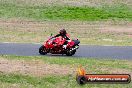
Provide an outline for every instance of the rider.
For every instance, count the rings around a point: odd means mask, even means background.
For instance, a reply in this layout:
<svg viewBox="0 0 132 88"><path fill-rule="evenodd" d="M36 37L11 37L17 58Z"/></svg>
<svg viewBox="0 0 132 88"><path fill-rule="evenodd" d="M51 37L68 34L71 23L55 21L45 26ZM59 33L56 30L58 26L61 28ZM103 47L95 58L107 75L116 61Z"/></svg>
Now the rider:
<svg viewBox="0 0 132 88"><path fill-rule="evenodd" d="M60 33L53 37L59 37L60 36L65 39L66 39L66 40L63 45L63 49L64 47L66 50L67 42L68 44L67 40L70 40L69 36L66 31L65 29L62 29L58 32Z"/></svg>

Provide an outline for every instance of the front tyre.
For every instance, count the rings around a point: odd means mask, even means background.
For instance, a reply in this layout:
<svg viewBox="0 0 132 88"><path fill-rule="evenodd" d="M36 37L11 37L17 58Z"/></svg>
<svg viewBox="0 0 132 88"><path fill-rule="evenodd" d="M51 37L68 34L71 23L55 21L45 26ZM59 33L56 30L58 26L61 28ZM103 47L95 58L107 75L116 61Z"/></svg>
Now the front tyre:
<svg viewBox="0 0 132 88"><path fill-rule="evenodd" d="M39 53L42 55L46 55L47 53L46 47L42 45L39 49Z"/></svg>

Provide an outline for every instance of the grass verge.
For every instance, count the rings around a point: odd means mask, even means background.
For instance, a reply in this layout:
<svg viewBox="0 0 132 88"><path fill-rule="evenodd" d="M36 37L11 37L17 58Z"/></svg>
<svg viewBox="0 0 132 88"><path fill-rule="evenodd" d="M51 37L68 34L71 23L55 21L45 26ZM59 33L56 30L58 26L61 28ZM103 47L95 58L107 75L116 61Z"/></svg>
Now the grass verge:
<svg viewBox="0 0 132 88"><path fill-rule="evenodd" d="M94 88L92 87L99 88L113 88L111 87L118 88L130 88L132 86L131 82L130 84L88 84L81 86L76 83L75 78L75 77L66 76L60 77L62 76L57 77L59 76L50 76L46 77L38 78L27 76L12 74L0 74L0 81L1 81L0 83L1 88L7 88L11 87L16 88L27 88L31 87L32 88L49 88L53 87L58 88L63 88L61 87L66 88Z"/></svg>
<svg viewBox="0 0 132 88"><path fill-rule="evenodd" d="M26 6L17 6L13 4L2 4L1 2L0 9L0 18L11 18L15 17L20 18L25 18L39 20L74 20L89 21L102 20L113 19L117 19L132 20L132 12L131 8L126 5L121 5L109 6L95 7L81 7L65 6L66 7L58 6L32 6L34 7Z"/></svg>
<svg viewBox="0 0 132 88"><path fill-rule="evenodd" d="M106 88L106 87L110 88L114 87L115 88L130 88L132 85L132 83L128 84L89 84L82 86L78 85L75 80L75 76L76 72L75 72L64 75L59 75L61 76L53 75L45 75L40 77L36 77L29 75L16 74L8 73L0 73L0 84L2 84L4 86L13 87L11 86L18 88L30 88L28 87L37 88L44 88L42 87L49 88L54 87L59 88L63 88L61 87L68 88L88 88L86 87L93 88L93 87L100 88ZM127 72L131 74L132 72L132 68L131 59L130 61L124 60L117 60L103 59L85 58L66 57L56 57L50 56L52 57L42 56L15 56L1 55L0 58L4 59L13 60L26 60L24 61L40 60L46 63L51 64L58 64L63 66L64 65L70 66L78 68L79 65L81 65L86 69L87 73L96 73L94 74L101 73L127 73ZM25 85L20 85L23 84ZM5 88L7 87L2 87ZM61 66L60 67L61 69Z"/></svg>

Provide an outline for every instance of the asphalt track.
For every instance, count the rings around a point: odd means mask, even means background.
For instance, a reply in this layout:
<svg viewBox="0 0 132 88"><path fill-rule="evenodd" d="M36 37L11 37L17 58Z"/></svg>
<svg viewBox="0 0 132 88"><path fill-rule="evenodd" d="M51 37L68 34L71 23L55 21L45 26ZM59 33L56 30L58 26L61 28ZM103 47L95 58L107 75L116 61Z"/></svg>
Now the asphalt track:
<svg viewBox="0 0 132 88"><path fill-rule="evenodd" d="M95 46L89 45L81 45L79 49L78 49L76 53L73 57L85 57L92 58L90 57L95 58L103 58L108 59L106 58L111 59L123 59L132 60L132 46L97 46L93 45ZM0 54L3 55L12 55L27 56L39 56L40 54L39 55L38 50L41 45L42 44L28 44L12 43L0 43ZM55 56L50 54L48 55L46 56ZM60 56L62 55L58 55L56 56Z"/></svg>

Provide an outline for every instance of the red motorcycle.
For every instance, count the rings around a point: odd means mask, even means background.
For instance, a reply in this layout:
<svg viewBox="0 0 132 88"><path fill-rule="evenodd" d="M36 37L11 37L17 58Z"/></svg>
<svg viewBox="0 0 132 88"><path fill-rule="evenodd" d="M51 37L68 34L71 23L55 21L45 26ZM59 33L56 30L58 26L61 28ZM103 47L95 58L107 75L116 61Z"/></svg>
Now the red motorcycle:
<svg viewBox="0 0 132 88"><path fill-rule="evenodd" d="M57 38L51 37L39 48L39 53L42 55L46 55L47 53L56 54L66 54L67 56L71 56L75 54L76 50L80 47L79 46L80 41L78 39L74 40L68 40L68 41L67 40L61 37L55 37ZM66 41L67 41L67 42L66 48L63 47L63 45Z"/></svg>

